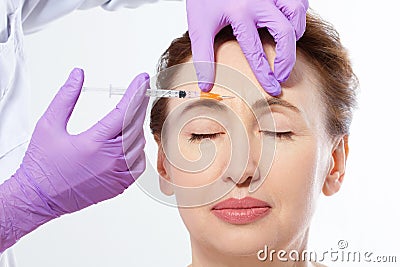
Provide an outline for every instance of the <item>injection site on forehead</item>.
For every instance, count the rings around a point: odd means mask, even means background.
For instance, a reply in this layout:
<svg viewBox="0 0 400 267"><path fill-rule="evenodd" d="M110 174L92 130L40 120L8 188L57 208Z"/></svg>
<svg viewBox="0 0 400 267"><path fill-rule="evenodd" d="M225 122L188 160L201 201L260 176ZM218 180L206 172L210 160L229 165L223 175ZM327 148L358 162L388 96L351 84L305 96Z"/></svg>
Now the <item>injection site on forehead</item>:
<svg viewBox="0 0 400 267"><path fill-rule="evenodd" d="M196 110L209 110L210 112L210 108L213 111L226 111L227 107L223 104L218 101L209 99L200 99L202 100L198 100L192 101L185 106L183 110L183 112L186 112Z"/></svg>

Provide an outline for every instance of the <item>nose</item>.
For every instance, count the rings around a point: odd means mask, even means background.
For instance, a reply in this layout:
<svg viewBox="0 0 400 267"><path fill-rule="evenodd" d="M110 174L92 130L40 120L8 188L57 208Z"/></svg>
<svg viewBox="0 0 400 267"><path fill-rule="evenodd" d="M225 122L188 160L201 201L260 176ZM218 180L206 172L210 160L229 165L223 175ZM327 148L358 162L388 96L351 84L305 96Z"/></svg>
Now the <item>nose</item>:
<svg viewBox="0 0 400 267"><path fill-rule="evenodd" d="M239 152L235 153L232 153L231 163L228 168L226 174L223 178L223 182L234 182L238 186L249 186L253 182L261 179L261 175L259 166L260 162L260 158L262 147L262 143L259 137L254 135L252 136L248 135L244 140L248 140L248 142L240 142L238 147L231 148Z"/></svg>

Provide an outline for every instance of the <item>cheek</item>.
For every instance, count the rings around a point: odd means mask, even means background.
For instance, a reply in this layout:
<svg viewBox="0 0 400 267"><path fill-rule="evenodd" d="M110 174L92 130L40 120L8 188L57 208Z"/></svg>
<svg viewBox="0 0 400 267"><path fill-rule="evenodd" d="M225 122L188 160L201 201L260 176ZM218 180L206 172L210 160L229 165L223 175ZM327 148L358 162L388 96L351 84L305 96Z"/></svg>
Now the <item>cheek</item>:
<svg viewBox="0 0 400 267"><path fill-rule="evenodd" d="M268 177L266 183L282 216L291 221L297 224L301 222L307 222L310 218L315 208L316 201L321 191L323 181L324 165L325 159L323 151L321 149L321 145L317 138L309 137L305 137L298 141L278 142L276 148L275 159Z"/></svg>
<svg viewBox="0 0 400 267"><path fill-rule="evenodd" d="M306 140L308 141L296 142L292 144L283 144L277 143L275 159L273 166L273 171L275 171L277 176L281 176L279 180L285 183L288 189L297 188L301 185L309 184L313 179L314 173L316 166L315 162L318 160L318 150L316 146L316 143L311 140Z"/></svg>
<svg viewBox="0 0 400 267"><path fill-rule="evenodd" d="M176 185L186 187L198 187L206 185L220 178L225 171L231 156L231 146L229 141L226 137L222 137L213 141L205 140L201 143L191 143L187 141L187 138L180 138L179 143L179 149L174 151L175 155L169 155L167 170L172 181Z"/></svg>

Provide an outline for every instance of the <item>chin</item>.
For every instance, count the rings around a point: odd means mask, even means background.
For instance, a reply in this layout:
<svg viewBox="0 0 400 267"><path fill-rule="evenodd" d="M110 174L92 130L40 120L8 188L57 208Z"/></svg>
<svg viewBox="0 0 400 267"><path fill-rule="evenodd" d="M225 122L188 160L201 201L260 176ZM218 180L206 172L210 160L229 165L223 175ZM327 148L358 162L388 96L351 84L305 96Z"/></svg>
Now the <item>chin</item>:
<svg viewBox="0 0 400 267"><path fill-rule="evenodd" d="M209 222L208 226L199 226L191 229L191 236L201 243L203 247L213 248L212 250L223 255L238 256L255 256L259 250L263 249L266 245L276 247L278 239L277 233L280 231L272 230L273 227L258 223L259 224L236 225L228 224L217 219L215 221Z"/></svg>
<svg viewBox="0 0 400 267"><path fill-rule="evenodd" d="M263 249L266 243L265 239L257 239L241 238L241 239L234 242L230 242L227 240L219 243L215 248L216 249L222 254L232 256L239 257L244 256L242 257L249 256L254 257L260 249Z"/></svg>

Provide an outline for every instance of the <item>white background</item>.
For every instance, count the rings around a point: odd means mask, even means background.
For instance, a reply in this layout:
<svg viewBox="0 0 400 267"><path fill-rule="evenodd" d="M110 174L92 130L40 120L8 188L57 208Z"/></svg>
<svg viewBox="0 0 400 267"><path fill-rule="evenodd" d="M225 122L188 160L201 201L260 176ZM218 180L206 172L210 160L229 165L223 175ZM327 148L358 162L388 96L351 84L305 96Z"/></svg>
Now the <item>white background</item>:
<svg viewBox="0 0 400 267"><path fill-rule="evenodd" d="M361 84L359 96L359 109L355 113L350 142L350 153L344 185L339 193L332 197L321 196L318 210L314 217L310 239L310 249L321 251L337 250L337 241L346 240L351 251L371 251L378 255L395 255L400 262L399 228L400 222L399 214L400 196L399 151L400 147L399 106L400 89L398 84L400 55L398 11L400 6L397 1L370 1L352 0L320 1L312 0L309 5L324 18L333 23L341 35L343 43L348 48ZM70 70L76 66L85 69L86 86L106 86L110 83L126 87L134 76L144 71L154 76L157 59L173 39L181 35L187 28L184 2L167 2L143 6L135 10L121 10L117 12L108 12L98 8L86 11L78 11L53 23L40 32L27 36L25 44L30 67L32 90L32 123L36 122L67 77ZM159 204L133 185L122 195L77 213L52 221L24 238L15 247L15 253L20 267L36 266L47 267L94 266L98 267L119 266L187 266L190 262L190 247L188 235L176 209ZM107 94L87 93L81 95L69 125L70 132L75 133L85 130L113 108L120 97L109 98ZM329 264L331 266L398 266L395 264ZM153 147L149 146L149 154L154 154ZM153 140L148 136L149 143Z"/></svg>

